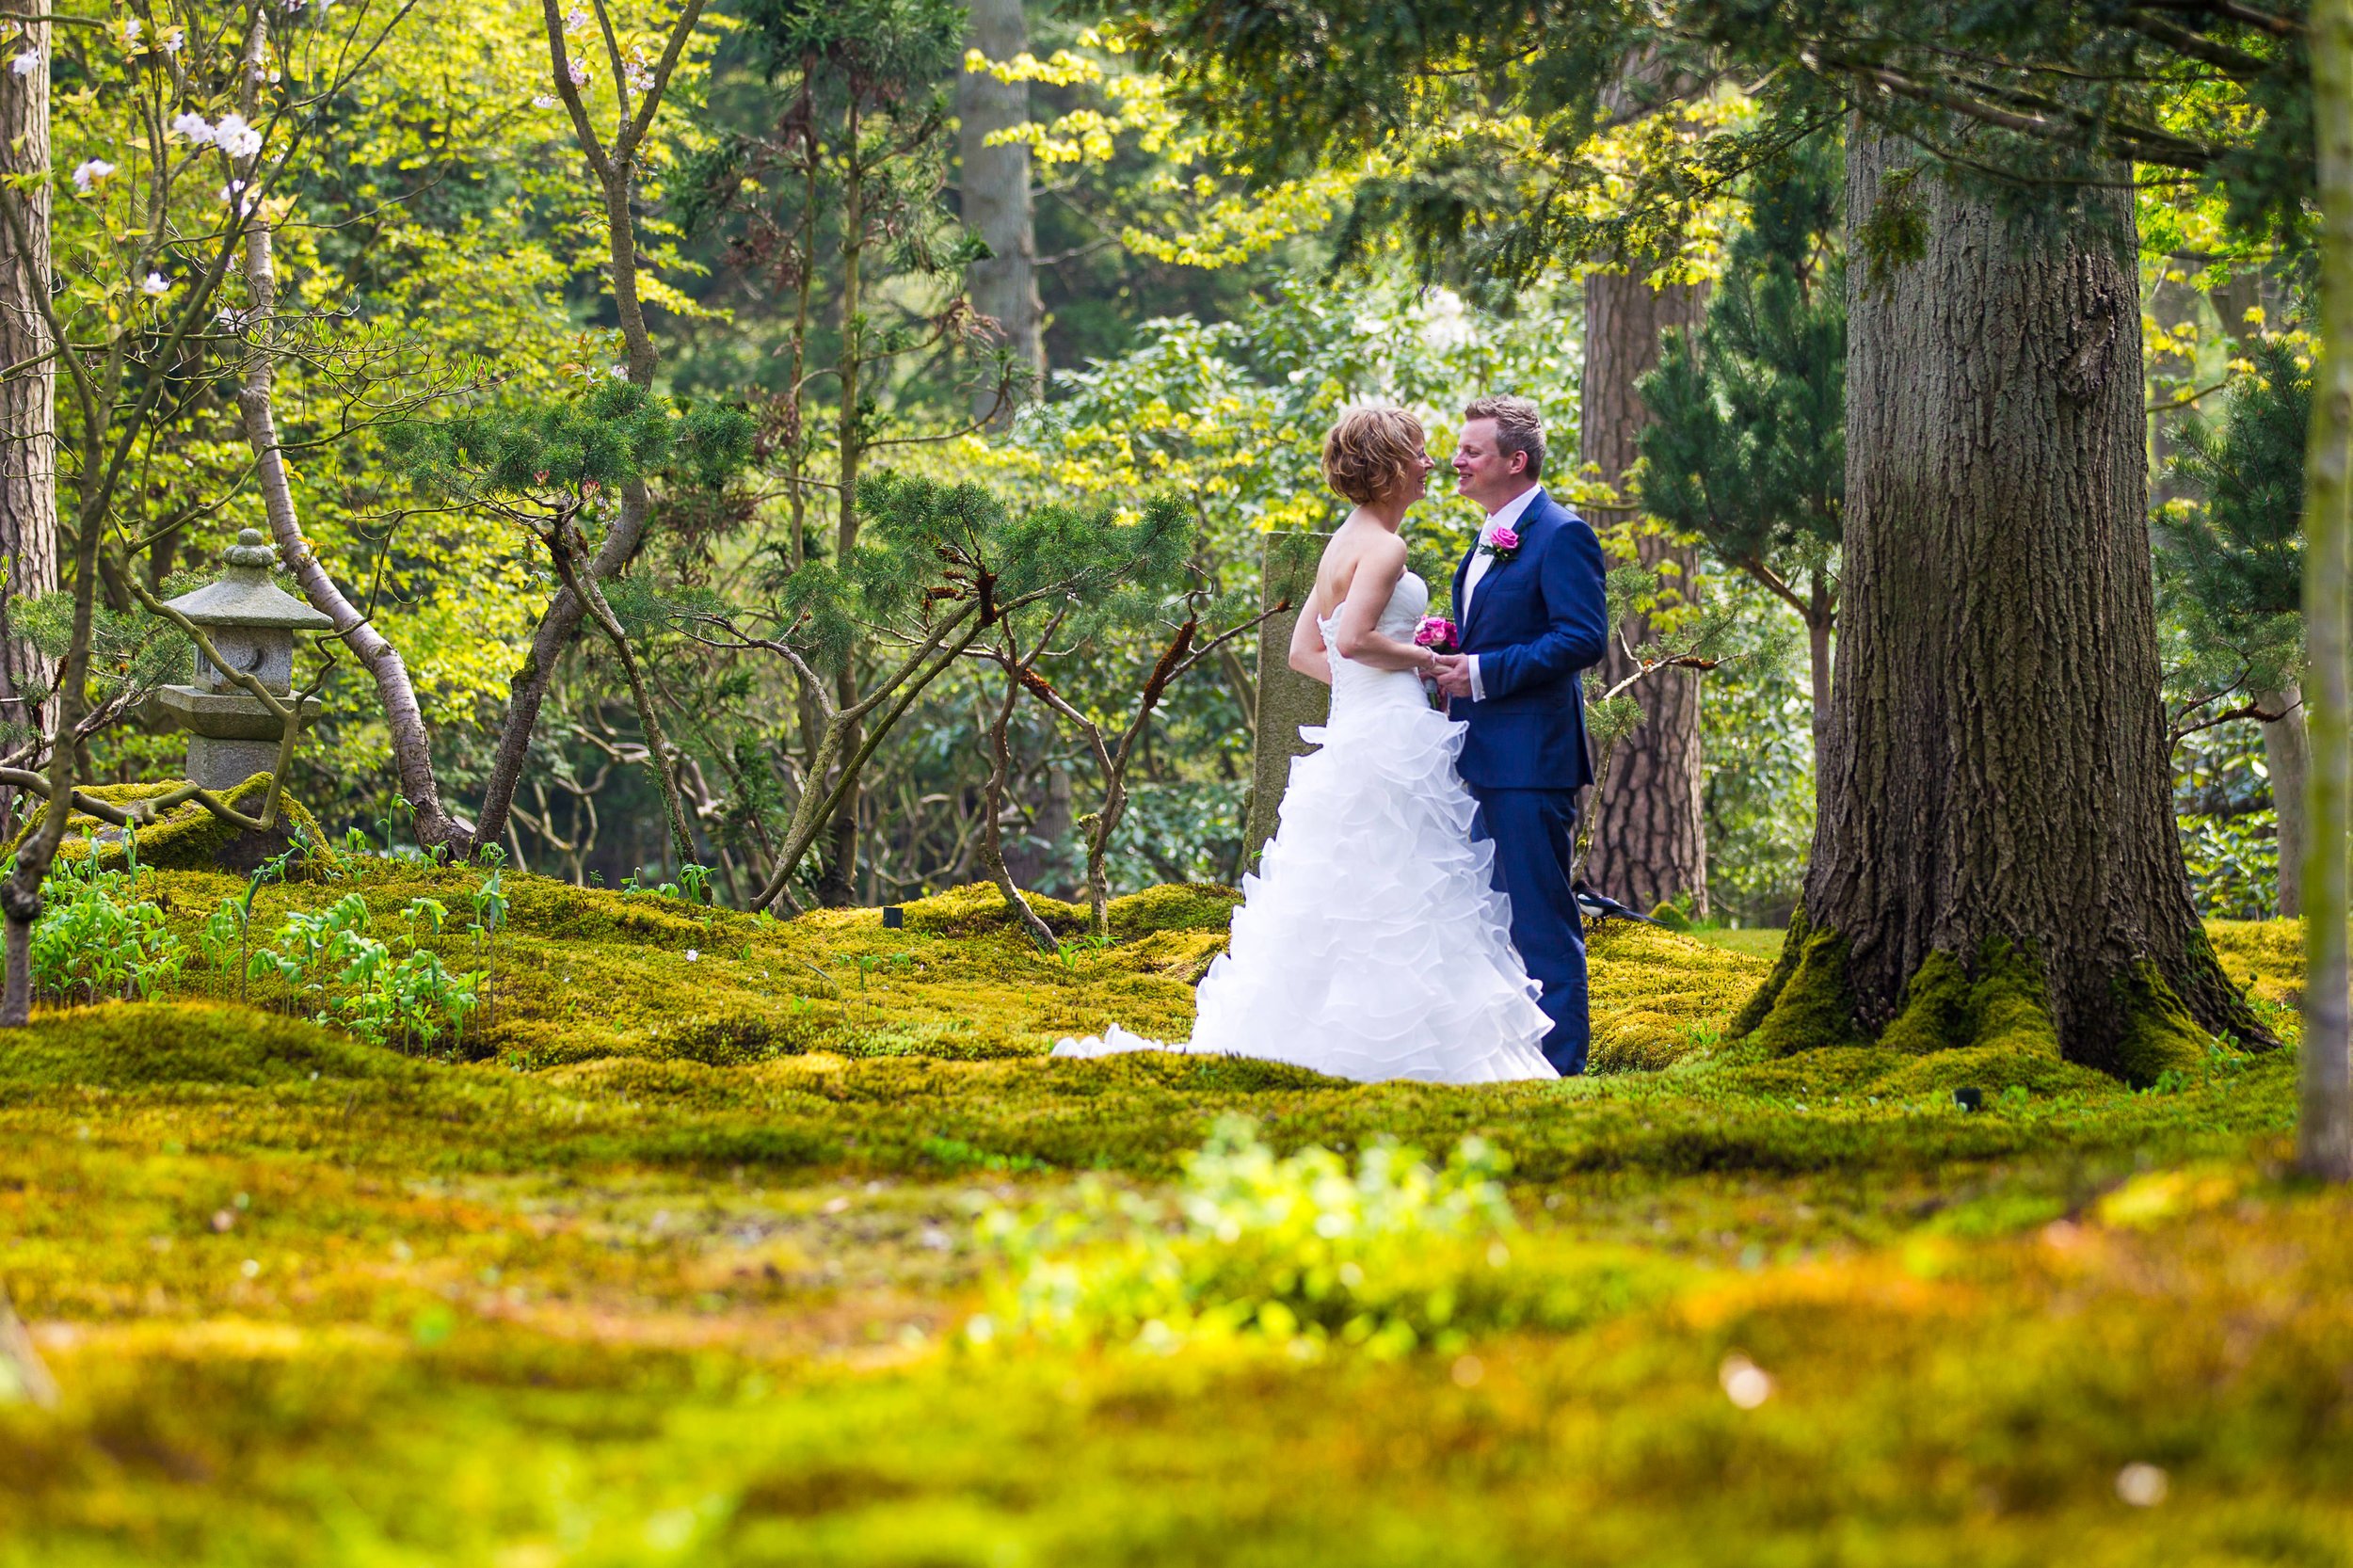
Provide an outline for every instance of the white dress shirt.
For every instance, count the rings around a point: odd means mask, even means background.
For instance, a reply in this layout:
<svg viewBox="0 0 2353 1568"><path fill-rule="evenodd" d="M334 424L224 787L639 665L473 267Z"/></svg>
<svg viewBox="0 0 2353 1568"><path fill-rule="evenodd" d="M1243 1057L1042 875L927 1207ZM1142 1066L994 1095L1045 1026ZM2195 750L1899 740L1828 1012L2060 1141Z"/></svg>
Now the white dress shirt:
<svg viewBox="0 0 2353 1568"><path fill-rule="evenodd" d="M1491 542L1496 533L1505 528L1514 528L1542 487L1532 486L1488 515L1480 534L1479 544L1484 546ZM1466 629L1471 600L1480 584L1494 563L1494 557L1482 549L1475 554L1465 576L1462 603L1456 607L1459 623ZM1479 656L1473 654L1468 661L1468 673L1472 700L1485 700Z"/></svg>

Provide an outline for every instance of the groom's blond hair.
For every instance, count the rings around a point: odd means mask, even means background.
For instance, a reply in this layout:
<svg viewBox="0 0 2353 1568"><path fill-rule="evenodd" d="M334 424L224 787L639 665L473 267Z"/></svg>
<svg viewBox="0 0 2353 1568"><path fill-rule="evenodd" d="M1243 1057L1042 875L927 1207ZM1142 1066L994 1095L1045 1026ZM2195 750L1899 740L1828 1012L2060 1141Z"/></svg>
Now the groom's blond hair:
<svg viewBox="0 0 2353 1568"><path fill-rule="evenodd" d="M1348 410L1327 435L1321 456L1322 472L1334 491L1358 504L1373 504L1395 491L1418 464L1425 446L1426 436L1418 420L1405 409L1390 406L1373 406Z"/></svg>
<svg viewBox="0 0 2353 1568"><path fill-rule="evenodd" d="M1490 395L1475 399L1464 409L1463 422L1484 419L1492 421L1497 428L1498 448L1504 453L1522 453L1528 457L1526 476L1532 480L1542 477L1546 450L1545 431L1538 405L1529 398L1508 395Z"/></svg>

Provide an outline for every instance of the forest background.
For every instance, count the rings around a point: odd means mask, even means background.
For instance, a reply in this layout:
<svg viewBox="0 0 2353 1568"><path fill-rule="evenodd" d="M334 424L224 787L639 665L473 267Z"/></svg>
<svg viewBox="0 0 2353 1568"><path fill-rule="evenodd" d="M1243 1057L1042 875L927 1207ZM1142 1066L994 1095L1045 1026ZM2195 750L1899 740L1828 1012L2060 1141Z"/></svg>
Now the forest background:
<svg viewBox="0 0 2353 1568"><path fill-rule="evenodd" d="M185 675L186 645L141 603L199 582L241 527L286 535L241 396L264 363L284 455L281 513L407 666L440 799L424 813L371 670L322 637L297 662L326 701L289 785L328 832L417 853L483 826L514 864L587 884L680 885L741 907L774 888L797 904L892 902L991 875L1066 897L1085 885L1092 835L1107 889L1239 878L1254 739L1258 554L1269 531L1329 528L1341 515L1314 461L1323 428L1350 403L1390 398L1422 413L1441 459L1468 396L1513 390L1544 405L1558 455L1551 476L1626 560L1625 646L1605 681L1678 648L1705 656L1640 680L1596 825L1596 879L1635 901L1733 924L1781 926L1798 901L1814 824L1814 718L1835 648L1847 239L1834 127L1740 184L1694 179L1641 247L1571 259L1511 291L1426 277L1400 237L1355 222L1399 154L1328 164L1268 185L1096 24L1046 6L744 1L690 19L572 10L573 93L549 80L548 21L536 8L344 4L273 14L258 71L322 59L299 111L251 115L255 149L231 152L220 107L192 129L167 122L209 18L129 8L12 39L45 76L55 251L68 298L169 392L130 440L113 496L87 781L171 777L184 739L138 718L144 690ZM2272 781L2301 767L2293 587L2265 599L2200 542L2295 516L2308 374L2297 274L2227 227L2213 192L2154 185L2139 194L2146 396L2176 814L2202 912L2246 919L2283 912ZM1742 124L1748 103L1729 82L1604 131L1589 152L1598 222ZM232 274L191 343L157 347L200 277L120 264L162 228L195 235L235 204L274 238L276 298ZM644 515L584 634L557 639L536 726L511 722L549 601L588 564L584 536L635 504ZM903 680L904 712L830 727L926 653L934 602L1029 571L1033 608ZM569 119L616 78L649 114L616 243L612 191ZM60 647L70 597L20 549L8 620L30 698ZM1408 522L1421 571L1440 586L1478 520L1464 504L1432 500ZM972 560L948 560L945 487L977 478L1004 502ZM888 480L866 508L844 504L844 481L885 472L907 482L893 526ZM872 753L837 804L827 732ZM56 413L68 471L92 415L70 395ZM33 71L12 69L3 109L27 115ZM208 22L249 63L243 9ZM1478 121L1453 134L1506 143L1525 127ZM1780 454L1731 450L1760 427L1783 433ZM225 184L193 167L208 143L231 162ZM636 433L603 453L582 430Z"/></svg>

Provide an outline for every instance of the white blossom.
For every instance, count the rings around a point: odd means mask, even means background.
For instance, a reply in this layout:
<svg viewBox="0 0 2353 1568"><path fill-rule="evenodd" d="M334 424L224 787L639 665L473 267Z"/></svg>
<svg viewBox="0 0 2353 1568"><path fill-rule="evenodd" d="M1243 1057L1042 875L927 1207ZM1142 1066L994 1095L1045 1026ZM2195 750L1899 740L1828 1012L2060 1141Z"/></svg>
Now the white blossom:
<svg viewBox="0 0 2353 1568"><path fill-rule="evenodd" d="M215 127L200 115L193 111L184 111L176 117L170 123L171 131L184 137L193 145L201 146L211 143L216 136Z"/></svg>
<svg viewBox="0 0 2353 1568"><path fill-rule="evenodd" d="M577 61L570 61L568 65L568 73L571 83L576 88L587 86L591 79L591 73L584 65Z"/></svg>
<svg viewBox="0 0 2353 1568"><path fill-rule="evenodd" d="M241 160L257 154L263 144L263 136L259 130L248 124L242 116L233 112L224 116L214 129L214 141L230 158Z"/></svg>
<svg viewBox="0 0 2353 1568"><path fill-rule="evenodd" d="M238 216L249 216L256 206L257 199L247 191L246 182L233 181L220 188L216 199L224 205L233 205Z"/></svg>
<svg viewBox="0 0 2353 1568"><path fill-rule="evenodd" d="M184 34L182 28L176 26L168 30L161 41L161 47L167 55L175 56L181 53L184 45Z"/></svg>
<svg viewBox="0 0 2353 1568"><path fill-rule="evenodd" d="M576 7L568 13L565 24L565 32L568 35L585 32L591 24L591 17L583 9Z"/></svg>
<svg viewBox="0 0 2353 1568"><path fill-rule="evenodd" d="M38 49L28 47L10 60L10 68L15 74L21 77L28 76L36 71L40 63L41 56Z"/></svg>
<svg viewBox="0 0 2353 1568"><path fill-rule="evenodd" d="M116 171L116 166L109 162L93 158L84 162L73 170L72 180L77 190L86 193L89 191L94 184L106 178Z"/></svg>
<svg viewBox="0 0 2353 1568"><path fill-rule="evenodd" d="M173 285L160 272L151 272L140 285L142 293L152 297L158 297L168 293Z"/></svg>
<svg viewBox="0 0 2353 1568"><path fill-rule="evenodd" d="M116 37L120 47L127 51L137 49L144 31L144 24L138 18L126 18L116 25Z"/></svg>
<svg viewBox="0 0 2353 1568"><path fill-rule="evenodd" d="M631 89L642 92L650 90L654 84L654 74L648 69L632 62L625 68L625 79Z"/></svg>
<svg viewBox="0 0 2353 1568"><path fill-rule="evenodd" d="M627 380L628 373L627 367L620 363L615 363L609 366L609 375L616 380Z"/></svg>
<svg viewBox="0 0 2353 1568"><path fill-rule="evenodd" d="M544 110L555 106L558 101L553 95L542 93L535 96L532 102L535 108Z"/></svg>
<svg viewBox="0 0 2353 1568"><path fill-rule="evenodd" d="M684 953L685 960L690 963L697 961L699 955L697 950L689 948Z"/></svg>

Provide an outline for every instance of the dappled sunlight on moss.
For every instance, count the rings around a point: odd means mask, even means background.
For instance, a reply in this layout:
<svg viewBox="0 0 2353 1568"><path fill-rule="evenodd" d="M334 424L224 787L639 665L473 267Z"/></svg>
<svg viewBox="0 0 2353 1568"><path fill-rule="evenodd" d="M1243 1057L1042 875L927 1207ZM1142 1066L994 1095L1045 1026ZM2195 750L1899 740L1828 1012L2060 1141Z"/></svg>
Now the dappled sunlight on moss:
<svg viewBox="0 0 2353 1568"><path fill-rule="evenodd" d="M1593 931L1588 941L1593 1043L1589 1070L1601 1074L1657 1070L1720 1042L1726 1020L1754 990L1769 968L1765 962L1705 944L1687 935L1615 920Z"/></svg>
<svg viewBox="0 0 2353 1568"><path fill-rule="evenodd" d="M1210 898L1169 897L1125 939L1040 955L1008 926L886 931L873 910L767 920L513 876L488 1061L423 1061L285 1014L290 998L199 968L178 1000L47 1011L0 1046L0 1272L66 1395L56 1413L0 1405L0 1563L648 1562L1279 1561L1389 1564L1809 1560L1832 1532L1862 1561L2229 1560L2324 1560L2353 1523L2333 1480L2352 1461L2337 1349L2353 1331L2353 1217L2344 1197L2281 1191L2270 1172L2295 1119L2295 1054L2213 1050L2143 1092L2056 1058L1985 979L1937 994L1979 1037L1959 1049L1825 1045L1777 1054L1726 1028L1767 963L1643 926L1594 934L1597 1078L1476 1087L1348 1083L1273 1063L1149 1053L1078 1062L1043 1056L1049 1031L1112 1016L1182 1032L1192 970L1221 946ZM1319 1300L1287 1271L1313 1247L1277 1182L1259 1204L1285 1249L1175 1237L1202 1303L1277 1304L1257 1334L1132 1352L966 1332L1000 1275L973 1222L989 1208L1029 1216L1044 1271L1102 1264L1052 1240L1090 1202L1145 1205L1230 1112L1313 1180L1390 1136L1435 1152L1481 1138L1512 1159L1501 1210L1465 1235L1325 1258L1368 1271L1304 1358L1295 1346ZM356 889L388 926L421 893L460 911L479 872L370 866L329 888L264 888L255 928ZM2164 1465L2175 1494L2161 1518L2119 1504L2113 1477L2134 1461ZM184 925L240 881L168 872L153 886ZM1386 1360L1349 1337L1369 1302L1412 1328L1415 1350ZM2293 935L2261 926L2217 933L2227 964L2285 960ZM1732 1356L1764 1374L1762 1403L1740 1409L1722 1384Z"/></svg>

